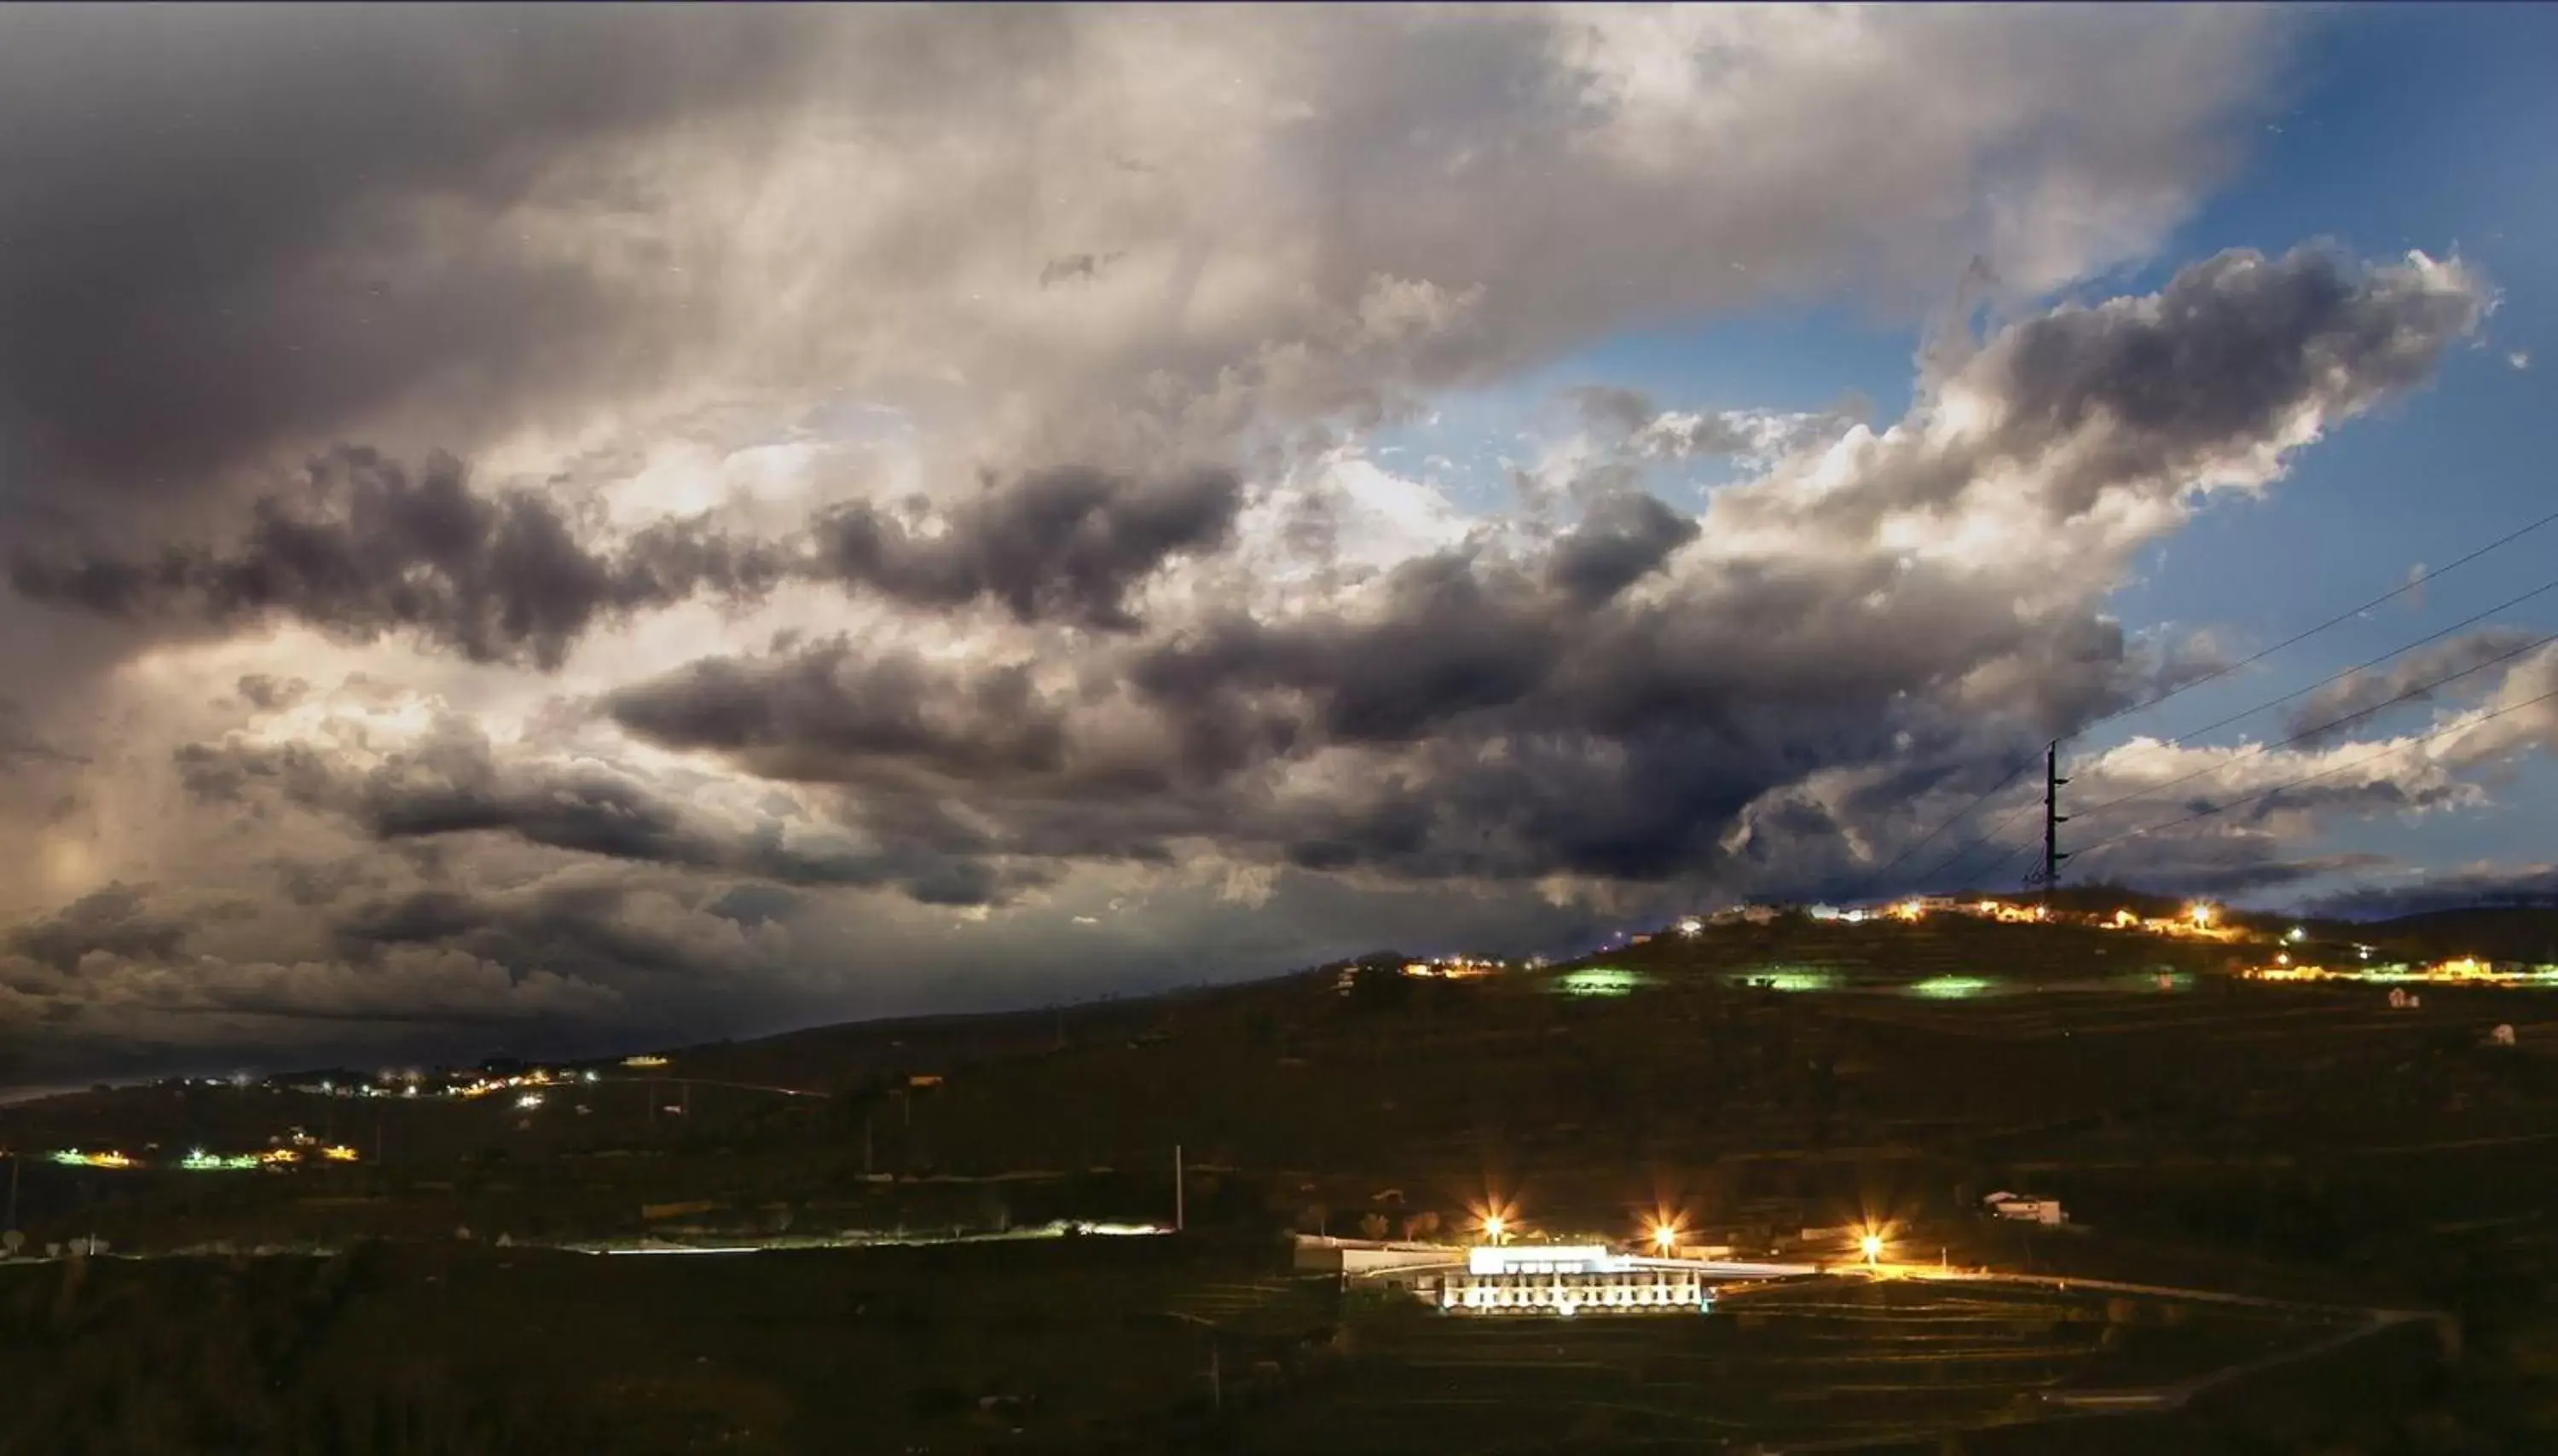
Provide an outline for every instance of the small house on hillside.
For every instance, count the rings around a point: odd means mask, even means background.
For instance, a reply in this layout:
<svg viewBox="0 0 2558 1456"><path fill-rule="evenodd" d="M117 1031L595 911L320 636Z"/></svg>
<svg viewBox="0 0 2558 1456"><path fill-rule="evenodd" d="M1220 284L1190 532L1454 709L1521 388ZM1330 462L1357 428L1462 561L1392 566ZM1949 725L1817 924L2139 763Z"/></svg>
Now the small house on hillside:
<svg viewBox="0 0 2558 1456"><path fill-rule="evenodd" d="M1986 1208L1993 1216L2001 1219L2036 1223L2048 1226L2060 1226L2067 1221L2060 1200L2045 1197L1997 1191L1983 1200Z"/></svg>

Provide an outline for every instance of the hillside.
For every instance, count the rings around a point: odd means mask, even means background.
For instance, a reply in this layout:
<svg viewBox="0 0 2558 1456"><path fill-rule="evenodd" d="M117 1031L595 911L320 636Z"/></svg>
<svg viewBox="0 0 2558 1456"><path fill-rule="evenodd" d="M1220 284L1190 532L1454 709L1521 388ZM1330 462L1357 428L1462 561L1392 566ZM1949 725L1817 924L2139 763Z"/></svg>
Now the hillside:
<svg viewBox="0 0 2558 1456"><path fill-rule="evenodd" d="M2535 1355L2554 1335L2536 1293L2558 1269L2558 1185L2540 1153L2558 1133L2558 1008L2535 992L2431 985L2412 1009L2371 986L2254 982L2221 974L2245 949L2216 940L1940 915L1919 923L1787 920L1661 936L1575 964L1463 977L1408 975L1394 962L1094 1007L837 1027L668 1052L663 1065L548 1084L543 1099L352 1098L261 1087L139 1088L0 1110L0 1135L22 1147L259 1139L299 1125L362 1147L362 1162L270 1175L27 1166L22 1218L37 1248L97 1236L118 1252L349 1249L387 1239L396 1252L348 1267L348 1297L259 1273L168 1273L174 1291L319 1310L328 1350L212 1344L164 1420L406 1422L424 1434L403 1450L512 1450L611 1437L617 1448L823 1449L843 1429L899 1430L942 1451L1013 1440L973 1402L1036 1388L1061 1450L1173 1439L1161 1420L1197 1421L1207 1335L1289 1288L1276 1233L1464 1233L1494 1208L1522 1238L1627 1240L1665 1216L1700 1239L1771 1251L1821 1248L1810 1229L1879 1226L1914 1257L2277 1297L2458 1311L2464 1374L2414 1382L2433 1418L2516 1438L2449 1450L2540 1449ZM2022 1361L2055 1381L2079 1358L2168 1359L2157 1331L2074 1344L2079 1321L2153 1330L2110 1305L2042 1314L1960 1360L1945 1341L1983 1318L1978 1301L1854 1312L1825 1296L1771 1326L1736 1323L1662 1346L1601 1325L1526 1395L1448 1362L1502 1359L1503 1343L1361 1322L1334 1386L1274 1384L1272 1426L1223 1426L1239 1451L1258 1428L1304 1435L1291 1449L1420 1450L1408 1379L1485 1403L1446 1439L1614 1399L1689 1360L1734 1402L1634 1401L1678 1430L1746 1407L1771 1430L1851 1408L1948 1412L2011 1377L1963 1362ZM179 1353L189 1325L119 1273L80 1293L47 1281L0 1303L20 1353L64 1349L68 1399L107 1401L142 1370L116 1356L128 1327ZM917 1263L875 1242L1037 1231L1060 1219L1169 1226L1180 1209L1188 1239L967 1244ZM414 1328L444 1344L424 1386L356 1390L345 1364ZM576 1308L622 1311L592 1349L464 1340L477 1321L544 1326ZM823 1246L756 1261L576 1258L526 1246ZM2066 1203L2066 1235L1987 1222L1976 1209L1990 1189L2024 1189ZM1081 1301L1070 1341L1015 1341L1050 1282ZM699 1319L642 1315L658 1286L685 1288ZM58 1400L20 1411L31 1452L68 1410ZM1642 1449L1594 1428L1547 1432L1578 1449ZM554 1380L581 1391L549 1425L532 1392ZM877 1374L858 1399L827 1384L846 1358ZM539 1381L488 1376L485 1358L525 1361ZM274 1398L228 1398L231 1377L269 1381ZM2336 1388L2312 1379L2303 1408L2337 1410ZM1918 1385L1898 1377L1920 1348L1939 1364ZM1294 1372L1284 1348L1232 1358ZM1160 1266L1101 1248L1165 1247ZM2435 1372L2422 1341L2393 1358Z"/></svg>
<svg viewBox="0 0 2558 1456"><path fill-rule="evenodd" d="M2521 906L2484 906L2424 913L2369 923L2359 928L2362 938L2402 945L2428 958L2471 956L2487 959L2558 964L2558 908Z"/></svg>

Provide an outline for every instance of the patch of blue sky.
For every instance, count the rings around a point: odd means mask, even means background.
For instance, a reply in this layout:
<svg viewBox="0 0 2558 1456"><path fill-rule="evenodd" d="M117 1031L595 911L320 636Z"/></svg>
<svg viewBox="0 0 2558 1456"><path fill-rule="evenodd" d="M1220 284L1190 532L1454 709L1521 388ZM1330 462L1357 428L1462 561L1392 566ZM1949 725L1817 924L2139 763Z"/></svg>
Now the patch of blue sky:
<svg viewBox="0 0 2558 1456"><path fill-rule="evenodd" d="M1469 513L1494 514L1516 505L1512 466L1534 464L1548 443L1570 435L1579 423L1567 392L1588 385L1637 390L1665 411L1818 413L1861 401L1879 427L1907 411L1913 390L1918 328L1914 320L1896 324L1840 308L1805 311L1771 308L1718 318L1668 322L1624 331L1494 385L1447 393L1420 417L1376 432L1365 444L1387 468L1434 481ZM1700 506L1702 490L1744 473L1738 462L1719 460L1659 466L1646 481L1676 505Z"/></svg>
<svg viewBox="0 0 2558 1456"><path fill-rule="evenodd" d="M2245 169L2200 210L2157 259L2122 282L2131 291L2153 289L2177 267L2231 246L2275 251L2326 238L2359 256L2388 260L2414 247L2481 266L2501 294L2480 347L2457 352L2428 389L2342 428L2295 458L2290 475L2261 498L2220 497L2194 524L2150 550L2112 605L2133 629L2213 629L2234 654L2244 656L2492 540L2558 506L2540 444L2550 388L2545 366L2558 326L2558 191L2546 186L2546 158L2558 135L2558 102L2545 83L2546 58L2558 54L2558 8L2439 5L2335 9L2307 37L2291 77L2296 104L2250 139ZM2108 727L2091 747L2143 730L2168 736L2304 685L2558 577L2558 527L2550 527L2421 590L2150 714ZM2558 593L2494 620L2558 630ZM2271 715L2232 726L2208 740L2279 736Z"/></svg>

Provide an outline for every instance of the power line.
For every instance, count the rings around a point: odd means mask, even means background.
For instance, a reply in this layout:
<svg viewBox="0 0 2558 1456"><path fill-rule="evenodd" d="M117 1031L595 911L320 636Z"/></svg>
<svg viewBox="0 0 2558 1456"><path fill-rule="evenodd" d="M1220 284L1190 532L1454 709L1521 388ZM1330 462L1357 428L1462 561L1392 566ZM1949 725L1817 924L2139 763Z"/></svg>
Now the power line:
<svg viewBox="0 0 2558 1456"><path fill-rule="evenodd" d="M2056 739L2047 746L2046 763L2046 783L2044 799L2044 864L2037 877L2048 899L2051 890L2059 884L2061 862L2072 856L2059 851L2059 827L2070 817L2059 814L2061 787L2069 781L2059 773L2060 740Z"/></svg>
<svg viewBox="0 0 2558 1456"><path fill-rule="evenodd" d="M2558 512L2549 513L2442 567L2411 579L2399 587L2244 658L2151 698L2088 723L2079 732L2136 714L2244 668L2432 582L2557 520Z"/></svg>
<svg viewBox="0 0 2558 1456"><path fill-rule="evenodd" d="M2444 629L2324 680L2170 740L2168 746L2180 744L2199 735L2315 691L2434 641L2530 598L2558 589L2556 580ZM2289 737L2263 746L2261 752L2292 745L2419 697L2440 686L2511 660L2558 640L2555 632L2494 657L2409 689L2388 700L2302 730ZM2010 812L1984 834L1973 839L1918 877L1920 883L1930 882L1984 845L1994 841L2035 805L2027 803ZM2079 812L2075 817L2084 818L2164 791L2226 768L2226 762L2207 765L2174 779L2127 793ZM1986 877L2032 846L2015 846L1980 872Z"/></svg>
<svg viewBox="0 0 2558 1456"><path fill-rule="evenodd" d="M2039 807L2039 803L2030 801L2007 814L1989 830L1960 847L1951 855L1918 877L1919 883L1931 882L1985 845L1995 842L2010 826L2029 812ZM2024 845L2012 849L1990 864L1993 869L2032 846Z"/></svg>
<svg viewBox="0 0 2558 1456"><path fill-rule="evenodd" d="M1980 879L1985 883L1989 882L1997 872L2020 856L2029 853L2034 847L2030 842L2013 847L2005 854L1988 863L1980 873Z"/></svg>
<svg viewBox="0 0 2558 1456"><path fill-rule="evenodd" d="M2240 670L2432 582L2558 520L2555 510L2447 564L2247 657L2137 704L2093 720L2076 730L2080 732L2155 707L2185 692ZM2170 747L2313 692L2432 642L2558 588L2556 580L2431 634L2306 687L2168 740ZM1847 898L1862 898L1902 863L2018 780L2032 761L2030 755L1993 787L1974 798L1858 882ZM1971 840L1918 879L1925 883L1995 838L2033 805L2027 805L2005 817L1986 834ZM2446 678L2396 699L2269 746L2283 746L2392 705L2452 678ZM2083 813L2099 812L2214 770L2209 768L2105 803ZM2020 848L1990 863L1993 870L2022 852ZM2483 668L2510 658L2519 652L2478 665ZM2545 645L2551 637L2531 645Z"/></svg>
<svg viewBox="0 0 2558 1456"><path fill-rule="evenodd" d="M2475 727L2511 713L2558 699L2558 688L2537 697L2456 723L2403 744L2395 744L2345 764L2334 765L2287 781L2268 789L2177 818L2111 836L2086 847L2079 853L2088 854L2120 842L2214 816L2244 805L2266 799L2295 787L2384 758L2393 753Z"/></svg>
<svg viewBox="0 0 2558 1456"><path fill-rule="evenodd" d="M2286 738L2258 747L2259 753L2290 746L2415 699L2443 685L2501 664L2558 641L2558 633L2550 633L2492 658L2408 689L2390 699L2298 731ZM2226 762L2208 764L2190 773L2118 797L2083 811L2080 817L2108 810L2227 768Z"/></svg>
<svg viewBox="0 0 2558 1456"><path fill-rule="evenodd" d="M2176 746L2266 710L2305 696L2446 637L2528 600L2558 589L2558 580L2553 580L2433 633L2332 675L2321 681L2166 740L2166 746Z"/></svg>
<svg viewBox="0 0 2558 1456"><path fill-rule="evenodd" d="M1997 783L1968 802L1958 811L1937 823L1934 827L1888 861L1868 873L1844 898L1860 899L1895 868L1985 802L2014 784L2034 760L2030 754Z"/></svg>

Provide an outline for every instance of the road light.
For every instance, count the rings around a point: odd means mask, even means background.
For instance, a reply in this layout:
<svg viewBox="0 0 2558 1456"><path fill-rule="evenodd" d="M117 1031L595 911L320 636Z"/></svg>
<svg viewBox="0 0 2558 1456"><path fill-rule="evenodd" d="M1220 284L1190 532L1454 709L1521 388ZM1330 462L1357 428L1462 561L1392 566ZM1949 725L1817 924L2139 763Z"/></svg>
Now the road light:
<svg viewBox="0 0 2558 1456"><path fill-rule="evenodd" d="M1674 1252L1677 1240L1677 1231L1669 1222L1655 1223L1650 1236L1652 1244L1665 1256Z"/></svg>
<svg viewBox="0 0 2558 1456"><path fill-rule="evenodd" d="M1879 1265L1879 1257L1884 1246L1884 1241L1881 1235L1876 1233L1867 1233L1861 1238L1860 1245L1865 1259L1870 1268Z"/></svg>
<svg viewBox="0 0 2558 1456"><path fill-rule="evenodd" d="M1507 1225L1506 1220L1499 1213L1492 1213L1484 1216L1482 1223L1483 1232L1488 1239L1494 1244L1498 1244L1504 1235Z"/></svg>

